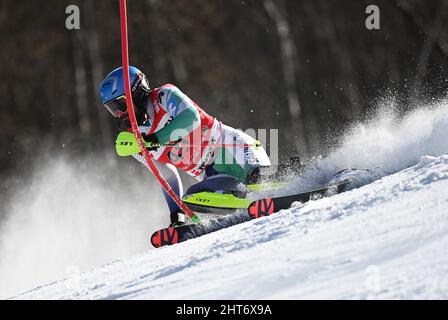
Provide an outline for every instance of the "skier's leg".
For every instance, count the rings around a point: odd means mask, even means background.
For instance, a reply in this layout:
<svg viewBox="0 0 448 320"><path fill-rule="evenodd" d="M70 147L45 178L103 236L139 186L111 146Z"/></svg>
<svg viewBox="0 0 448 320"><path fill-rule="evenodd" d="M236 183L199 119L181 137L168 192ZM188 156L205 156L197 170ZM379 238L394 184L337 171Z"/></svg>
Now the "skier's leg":
<svg viewBox="0 0 448 320"><path fill-rule="evenodd" d="M223 125L223 143L226 147L220 147L216 149L214 162L212 166L219 173L224 173L232 176L246 184L256 182L264 173L265 169L271 166L270 160L266 152L262 146L258 147L251 146L256 143L256 140L245 133L239 130ZM250 145L247 147L240 147L243 145Z"/></svg>
<svg viewBox="0 0 448 320"><path fill-rule="evenodd" d="M245 185L234 177L230 175L226 174L217 174L206 177L203 181L197 183L191 186L187 189L186 194L193 194L206 191L210 192L225 193L231 193L238 197L244 198L249 191Z"/></svg>
<svg viewBox="0 0 448 320"><path fill-rule="evenodd" d="M205 191L223 193L231 193L238 197L244 198L249 191L245 184L254 183L260 180L263 174L260 169L269 167L271 163L263 147L252 147L256 141L250 136L239 130L223 125L223 143L226 147L220 147L216 149L214 163L206 168L205 179L189 188L186 193L191 194ZM251 145L248 147L241 147L241 145Z"/></svg>

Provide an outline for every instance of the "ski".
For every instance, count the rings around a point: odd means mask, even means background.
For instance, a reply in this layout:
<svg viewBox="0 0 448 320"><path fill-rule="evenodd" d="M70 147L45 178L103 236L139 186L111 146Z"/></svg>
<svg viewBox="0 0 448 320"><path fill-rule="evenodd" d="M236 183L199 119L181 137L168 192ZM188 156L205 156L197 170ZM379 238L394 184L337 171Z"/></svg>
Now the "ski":
<svg viewBox="0 0 448 320"><path fill-rule="evenodd" d="M235 225L248 221L252 219L247 213L247 209L241 209L241 211L235 213L218 219L208 221L201 224L192 224L176 227L170 227L159 230L153 233L150 240L152 245L156 248L175 244L207 234Z"/></svg>
<svg viewBox="0 0 448 320"><path fill-rule="evenodd" d="M336 184L332 185L319 189L307 192L277 197L265 198L253 201L248 207L247 212L251 219L256 219L264 216L268 216L274 213L284 209L289 209L294 202L299 202L303 203L307 202L311 200L316 200L325 197L341 193L346 190L347 184L345 181L344 183Z"/></svg>
<svg viewBox="0 0 448 320"><path fill-rule="evenodd" d="M152 245L156 248L175 244L226 228L254 219L270 215L281 210L290 208L294 202L299 202L303 203L343 192L346 190L347 183L343 183L332 185L319 189L301 193L284 196L264 198L251 202L247 209L239 209L237 212L224 217L208 221L201 224L191 224L178 227L170 227L159 230L153 233L150 240Z"/></svg>

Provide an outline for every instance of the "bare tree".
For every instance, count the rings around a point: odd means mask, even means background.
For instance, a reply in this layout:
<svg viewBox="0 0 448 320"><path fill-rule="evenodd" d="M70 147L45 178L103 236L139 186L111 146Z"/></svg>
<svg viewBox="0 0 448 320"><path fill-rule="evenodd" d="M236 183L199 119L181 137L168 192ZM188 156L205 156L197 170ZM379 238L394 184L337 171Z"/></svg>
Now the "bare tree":
<svg viewBox="0 0 448 320"><path fill-rule="evenodd" d="M75 80L75 87L76 105L78 113L79 125L80 132L82 136L86 137L91 134L92 126L91 120L89 115L87 93L86 68L85 64L85 60L83 55L83 51L78 48L82 48L82 36L80 32L74 32L72 37L73 47L73 61Z"/></svg>
<svg viewBox="0 0 448 320"><path fill-rule="evenodd" d="M154 0L145 0L146 12L148 23L153 26L149 38L151 46L152 55L154 58L154 70L156 74L163 74L167 72L167 62L166 55L162 46L164 42L163 39L163 35L160 31L167 28L166 23L163 16L162 18L156 11L163 5L160 1Z"/></svg>
<svg viewBox="0 0 448 320"><path fill-rule="evenodd" d="M289 110L292 117L296 118L300 117L301 109L298 95L296 89L296 79L295 74L297 63L297 52L294 40L290 32L290 28L287 20L284 14L273 0L265 0L264 3L265 8L271 18L275 22L277 29L277 33L280 39L282 61L284 78L287 89Z"/></svg>
<svg viewBox="0 0 448 320"><path fill-rule="evenodd" d="M85 35L89 60L92 70L92 80L91 78L92 91L94 96L93 100L96 104L91 107L95 108L98 121L101 141L106 145L110 142L110 133L111 129L109 123L105 117L109 115L99 108L101 103L99 98L98 89L104 75L103 72L103 65L100 52L100 48L94 14L95 13L94 2L93 0L89 0L86 2L87 8L85 11L85 17L87 24L87 31Z"/></svg>
<svg viewBox="0 0 448 320"><path fill-rule="evenodd" d="M303 122L301 112L301 107L297 89L296 72L298 64L298 57L297 50L293 36L290 31L290 27L286 16L283 1L264 0L264 6L268 14L275 23L278 36L279 37L284 79L287 93L288 106L289 112L293 120L293 125L299 132L296 144L301 147L303 152L307 152L308 146L305 136Z"/></svg>
<svg viewBox="0 0 448 320"><path fill-rule="evenodd" d="M442 29L446 11L447 10L443 2L440 9L437 12L433 25L428 29L427 34L427 39L423 45L418 59L417 68L414 79L411 91L410 101L411 105L415 105L418 101L424 75L425 75L431 54L433 50L436 45Z"/></svg>
<svg viewBox="0 0 448 320"><path fill-rule="evenodd" d="M165 32L174 26L170 22L171 18L169 13L171 6L167 6L167 3L157 0L147 0L145 3L149 24L155 26L150 35L151 47L151 51L153 52L155 72L158 74L167 74L168 71L172 71L176 83L183 83L188 77L187 69L183 57L177 53L176 48L177 43L170 37L163 36Z"/></svg>

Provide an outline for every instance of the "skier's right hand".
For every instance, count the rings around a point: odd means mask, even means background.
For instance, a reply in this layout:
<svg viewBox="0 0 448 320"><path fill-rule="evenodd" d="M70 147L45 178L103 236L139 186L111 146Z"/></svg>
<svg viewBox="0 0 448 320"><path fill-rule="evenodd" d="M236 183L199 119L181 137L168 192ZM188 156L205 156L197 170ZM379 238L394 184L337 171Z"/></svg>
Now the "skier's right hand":
<svg viewBox="0 0 448 320"><path fill-rule="evenodd" d="M156 134L154 134L144 135L143 133L142 137L145 142L146 148L147 150L152 151L156 151L160 146L160 144Z"/></svg>

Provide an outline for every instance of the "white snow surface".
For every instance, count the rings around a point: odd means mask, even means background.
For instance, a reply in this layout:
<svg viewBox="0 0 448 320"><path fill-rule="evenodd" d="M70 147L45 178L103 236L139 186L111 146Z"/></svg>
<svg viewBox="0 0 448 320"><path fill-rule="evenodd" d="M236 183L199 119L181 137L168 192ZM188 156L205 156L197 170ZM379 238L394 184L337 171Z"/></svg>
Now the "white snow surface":
<svg viewBox="0 0 448 320"><path fill-rule="evenodd" d="M439 156L423 156L416 165L380 179L368 185L332 197L295 205L290 210L284 210L269 217L258 219L173 246L147 252L113 262L81 274L75 278L64 279L17 296L18 299L277 299L448 299L448 154Z"/></svg>
<svg viewBox="0 0 448 320"><path fill-rule="evenodd" d="M167 248L149 250L148 238L151 232L167 224L166 209L157 185L150 184L147 176L109 175L98 169L104 166L102 158L97 167L89 161L82 168L70 161L57 159L45 162L30 179L28 186L19 191L7 206L8 216L0 226L0 297L22 299L315 299L444 299L448 298L448 102L443 101L419 109L401 117L395 116L393 103L384 100L382 111L369 120L352 126L323 157L318 157L302 176L291 177L293 191L305 191L328 182L334 173L345 168L367 169L372 175L363 177L364 186L339 195L293 206L269 217L245 223ZM126 184L127 197L115 198ZM116 169L117 164L111 163L110 168Z"/></svg>

